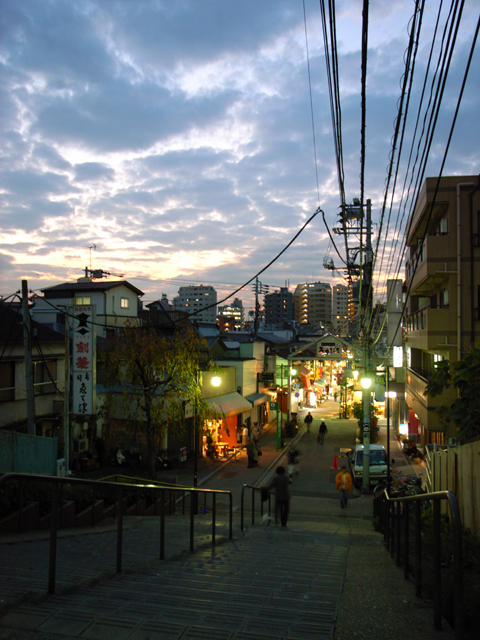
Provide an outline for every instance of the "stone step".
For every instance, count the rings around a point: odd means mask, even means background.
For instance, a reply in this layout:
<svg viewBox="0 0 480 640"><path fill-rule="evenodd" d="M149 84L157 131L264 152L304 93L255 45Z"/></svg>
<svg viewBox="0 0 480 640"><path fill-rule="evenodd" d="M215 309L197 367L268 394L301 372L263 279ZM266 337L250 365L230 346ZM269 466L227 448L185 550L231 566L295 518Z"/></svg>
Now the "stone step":
<svg viewBox="0 0 480 640"><path fill-rule="evenodd" d="M177 639L196 638L243 640L285 638L295 640L332 638L346 566L348 536L341 535L341 527L318 523L296 521L291 528L251 526L244 532L235 531L235 539L221 538L216 546L201 547L193 554L186 553L178 547L176 555L165 561L157 560L157 545L143 545L155 550L149 561L133 562L125 572L78 588L69 593L55 595L18 606L2 619L2 625L8 628L34 630L38 633L57 633L59 637L112 638L116 640ZM128 534L125 547L133 543L135 534L140 545L152 535L151 524L146 524ZM89 541L89 558L96 546ZM98 562L103 567L110 563Z"/></svg>

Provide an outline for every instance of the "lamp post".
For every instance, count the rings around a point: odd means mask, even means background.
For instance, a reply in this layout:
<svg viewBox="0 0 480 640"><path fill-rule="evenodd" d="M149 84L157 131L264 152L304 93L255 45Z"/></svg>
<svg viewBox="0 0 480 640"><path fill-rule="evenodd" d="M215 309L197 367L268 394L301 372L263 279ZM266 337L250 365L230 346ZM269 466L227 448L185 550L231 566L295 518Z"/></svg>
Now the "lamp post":
<svg viewBox="0 0 480 640"><path fill-rule="evenodd" d="M390 448L390 397L396 398L396 392L387 390L385 395L386 403L387 430L387 459L388 463L387 470L387 490L390 491L391 481L391 476L390 455L391 457ZM387 389L389 384L387 375Z"/></svg>
<svg viewBox="0 0 480 640"><path fill-rule="evenodd" d="M292 376L296 376L296 369L294 368L290 368L289 371L288 378L287 399L287 422L290 422L291 416L291 382Z"/></svg>
<svg viewBox="0 0 480 640"><path fill-rule="evenodd" d="M367 374L361 378L361 385L363 389L363 420L364 424L363 429L363 442L364 446L363 455L363 492L368 494L370 487L370 416L371 394L370 387L371 389L372 380L370 376Z"/></svg>

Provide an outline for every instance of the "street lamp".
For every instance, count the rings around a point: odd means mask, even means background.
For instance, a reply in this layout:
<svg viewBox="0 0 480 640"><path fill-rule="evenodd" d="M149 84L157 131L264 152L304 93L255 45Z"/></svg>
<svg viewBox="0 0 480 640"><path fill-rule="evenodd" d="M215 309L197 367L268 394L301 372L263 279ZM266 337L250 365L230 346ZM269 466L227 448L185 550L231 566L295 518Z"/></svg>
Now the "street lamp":
<svg viewBox="0 0 480 640"><path fill-rule="evenodd" d="M362 388L365 390L367 390L371 388L371 384L372 382L371 378L367 377L362 377L360 381L361 383Z"/></svg>
<svg viewBox="0 0 480 640"><path fill-rule="evenodd" d="M297 371L296 369L292 367L289 372L288 380L287 395L287 422L290 422L291 416L291 386L292 376L296 375Z"/></svg>
<svg viewBox="0 0 480 640"><path fill-rule="evenodd" d="M387 464L388 462L387 471L387 489L389 492L391 483L390 452L390 398L395 398L397 394L395 391L386 391L385 395L386 405L387 427ZM388 385L388 374L387 376L387 387Z"/></svg>

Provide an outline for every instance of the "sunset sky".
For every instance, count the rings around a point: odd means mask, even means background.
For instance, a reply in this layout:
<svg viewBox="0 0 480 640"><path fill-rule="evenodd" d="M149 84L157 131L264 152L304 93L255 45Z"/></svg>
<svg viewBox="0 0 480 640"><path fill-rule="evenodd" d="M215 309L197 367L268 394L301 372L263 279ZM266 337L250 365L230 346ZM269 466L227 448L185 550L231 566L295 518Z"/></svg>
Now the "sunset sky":
<svg viewBox="0 0 480 640"><path fill-rule="evenodd" d="M166 293L171 301L182 284L212 284L222 299L265 267L290 241L320 205L330 230L338 219L340 200L319 1L307 0L0 0L1 166L1 294L5 297L21 288L22 278L35 290L82 277L86 266L121 275L141 290L147 303ZM414 0L373 0L369 8L366 121L365 198L372 199L374 232L378 232L391 147ZM360 196L361 67L362 1L336 0L337 39L346 202ZM426 0L404 143L389 227L382 227L386 242L382 273L401 278L402 235L415 195L419 167L407 169L411 145L440 0ZM259 279L272 287L311 281L345 282L339 259L319 213L281 257ZM424 177L439 174L479 16L478 0L466 0ZM476 47L442 175L480 173L480 54ZM251 306L251 285L235 295ZM340 272L328 271L323 267L324 257L332 258ZM435 74L440 40L438 36L429 78ZM451 3L447 1L438 30L442 32ZM339 250L344 256L344 241L335 235Z"/></svg>

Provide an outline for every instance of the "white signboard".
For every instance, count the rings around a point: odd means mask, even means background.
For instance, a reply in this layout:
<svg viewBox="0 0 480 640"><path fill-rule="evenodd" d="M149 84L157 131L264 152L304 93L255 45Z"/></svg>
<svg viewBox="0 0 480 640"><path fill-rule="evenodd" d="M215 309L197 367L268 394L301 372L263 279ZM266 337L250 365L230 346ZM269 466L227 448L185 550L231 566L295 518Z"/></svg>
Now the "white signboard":
<svg viewBox="0 0 480 640"><path fill-rule="evenodd" d="M399 368L403 367L403 347L394 346L393 349L393 366Z"/></svg>
<svg viewBox="0 0 480 640"><path fill-rule="evenodd" d="M95 401L95 307L91 305L74 306L73 315L73 338L72 359L73 393L72 413L88 416L94 413Z"/></svg>

